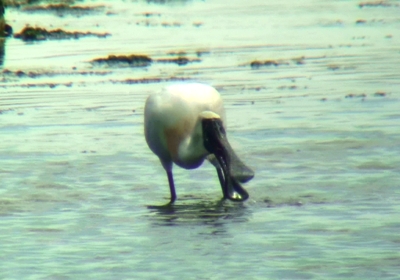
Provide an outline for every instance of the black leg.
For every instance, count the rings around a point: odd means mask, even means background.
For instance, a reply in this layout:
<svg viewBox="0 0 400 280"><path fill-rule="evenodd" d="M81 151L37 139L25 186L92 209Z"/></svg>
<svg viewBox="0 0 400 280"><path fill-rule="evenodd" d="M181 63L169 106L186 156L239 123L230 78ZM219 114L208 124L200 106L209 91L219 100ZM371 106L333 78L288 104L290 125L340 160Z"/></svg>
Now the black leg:
<svg viewBox="0 0 400 280"><path fill-rule="evenodd" d="M174 183L172 171L167 171L168 180L169 184L171 197L170 202L171 203L172 203L176 200L177 196L176 198L176 193Z"/></svg>
<svg viewBox="0 0 400 280"><path fill-rule="evenodd" d="M226 184L222 169L221 167L218 167L216 168L218 176L222 190L224 198L228 198L227 190L226 188Z"/></svg>

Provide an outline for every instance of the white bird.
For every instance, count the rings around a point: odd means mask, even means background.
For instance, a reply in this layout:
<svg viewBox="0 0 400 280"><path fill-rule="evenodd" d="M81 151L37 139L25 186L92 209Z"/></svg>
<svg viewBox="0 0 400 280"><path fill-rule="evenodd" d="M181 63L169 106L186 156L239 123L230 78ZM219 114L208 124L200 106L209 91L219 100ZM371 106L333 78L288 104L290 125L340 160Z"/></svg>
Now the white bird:
<svg viewBox="0 0 400 280"><path fill-rule="evenodd" d="M171 197L170 204L176 200L176 195L172 171L173 163L185 169L193 169L199 167L206 157L216 167L224 198L240 201L247 199L249 195L240 184L251 180L254 176L254 172L240 161L229 144L225 131L225 112L220 94L214 87L197 83L181 83L168 86L160 91L149 96L145 102L144 123L145 137L149 147L159 158L168 176Z"/></svg>

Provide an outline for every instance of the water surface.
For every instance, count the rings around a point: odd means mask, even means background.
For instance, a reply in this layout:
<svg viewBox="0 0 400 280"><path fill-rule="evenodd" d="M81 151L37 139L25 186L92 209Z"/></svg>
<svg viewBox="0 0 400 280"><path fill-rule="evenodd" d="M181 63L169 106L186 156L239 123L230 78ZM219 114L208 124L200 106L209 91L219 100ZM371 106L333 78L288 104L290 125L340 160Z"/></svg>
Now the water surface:
<svg viewBox="0 0 400 280"><path fill-rule="evenodd" d="M400 70L399 1L390 1L388 6L359 6L360 1L229 1L94 1L86 4L105 6L98 12L80 15L7 9L6 18L17 32L27 24L48 28L111 33L109 37L27 43L12 38L6 39L0 86L0 279L344 279L398 279L400 275L400 225L399 216L400 183L399 76ZM148 149L143 137L143 106L148 94L176 80L200 81L217 87L224 98L228 121L228 135L236 151L256 172L256 177L245 186L251 198L242 204L223 200L216 173L207 162L200 169L189 171L174 168L178 199L174 206L162 207L170 198L166 176L158 160ZM183 53L188 58L202 60L184 65L155 63L147 67L107 66L94 65L89 61L112 54L144 54L156 59L175 57L170 53ZM253 61L275 61L277 65L250 66Z"/></svg>

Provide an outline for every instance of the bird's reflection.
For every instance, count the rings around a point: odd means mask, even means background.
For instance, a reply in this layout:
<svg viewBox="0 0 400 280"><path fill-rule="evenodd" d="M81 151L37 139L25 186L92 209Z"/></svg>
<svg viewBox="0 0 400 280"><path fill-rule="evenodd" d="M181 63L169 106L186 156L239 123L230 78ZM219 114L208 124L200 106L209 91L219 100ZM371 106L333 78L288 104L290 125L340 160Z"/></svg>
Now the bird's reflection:
<svg viewBox="0 0 400 280"><path fill-rule="evenodd" d="M225 232L223 225L229 222L247 222L250 212L243 202L235 202L224 200L211 201L204 199L189 197L183 197L174 204L168 204L161 206L150 206L146 207L150 210L150 218L155 225L170 226L176 226L194 224L212 225L214 227L213 234L222 234Z"/></svg>

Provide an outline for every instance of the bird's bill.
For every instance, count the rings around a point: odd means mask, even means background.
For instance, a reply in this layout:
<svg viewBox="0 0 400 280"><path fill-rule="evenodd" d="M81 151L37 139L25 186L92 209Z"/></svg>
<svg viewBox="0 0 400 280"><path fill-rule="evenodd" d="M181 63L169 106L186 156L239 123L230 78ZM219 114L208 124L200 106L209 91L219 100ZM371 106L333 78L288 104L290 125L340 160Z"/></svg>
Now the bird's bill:
<svg viewBox="0 0 400 280"><path fill-rule="evenodd" d="M240 182L246 182L250 180L254 177L254 172L241 161L233 150L228 141L226 135L221 119L203 119L203 138L205 147L210 153L214 154L219 164L223 174L220 177L221 186L224 193L224 197L237 201L241 201L246 200L249 196L245 189L240 184Z"/></svg>
<svg viewBox="0 0 400 280"><path fill-rule="evenodd" d="M249 196L247 192L241 185L236 178L235 178L228 173L225 164L224 168L221 167L219 174L220 183L223 191L224 197L234 201L242 201L246 200ZM217 157L218 162L220 162L220 165L224 164L224 160L221 156L221 158Z"/></svg>

